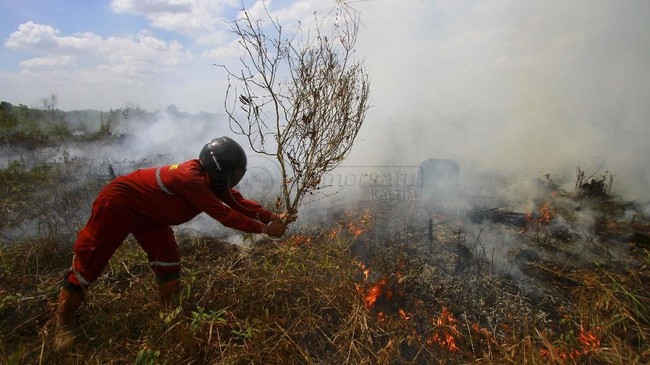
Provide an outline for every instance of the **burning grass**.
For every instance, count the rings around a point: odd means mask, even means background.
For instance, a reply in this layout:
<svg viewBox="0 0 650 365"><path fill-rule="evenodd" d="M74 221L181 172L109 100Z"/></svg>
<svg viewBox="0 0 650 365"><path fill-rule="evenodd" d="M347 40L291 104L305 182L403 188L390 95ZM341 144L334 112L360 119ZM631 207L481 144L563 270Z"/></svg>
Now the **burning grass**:
<svg viewBox="0 0 650 365"><path fill-rule="evenodd" d="M279 241L264 241L242 248L217 239L177 232L182 253L184 287L180 305L167 311L156 304L153 276L138 245L130 239L123 244L89 294L79 313L77 346L68 354L53 351L53 312L61 277L71 262L70 238L54 225L47 223L39 236L0 245L0 363L130 363L143 364L166 363L339 363L343 364L460 363L618 363L650 363L650 309L650 255L646 252L641 264L629 269L593 265L578 269L552 265L530 254L529 274L540 276L560 292L562 300L539 300L522 293L507 275L500 275L486 265L488 255L479 236L466 242L467 231L444 224L436 224L435 241L426 243L422 232L409 231L412 219L404 215L404 230L385 227L390 223L400 223L391 207L383 213L382 206L344 212L316 228L306 228ZM537 246L555 217L566 214L553 198L519 220L522 226L530 228L515 234ZM77 196L93 196L86 186L83 194L57 192L57 212L41 218L43 222L62 222L74 229L74 213L88 204ZM28 194L10 194L7 189L6 198L23 208L35 198ZM16 164L14 172L40 181L45 170L27 170ZM3 181L19 183L8 168ZM555 249L560 246L550 237L542 241ZM66 169L49 169L58 176L66 173Z"/></svg>
<svg viewBox="0 0 650 365"><path fill-rule="evenodd" d="M0 359L2 363L271 363L475 363L643 363L649 360L649 294L650 262L638 270L615 274L602 268L572 272L553 270L553 275L565 276L574 284L565 291L571 299L572 306L558 308L558 321L518 311L491 318L484 313L498 308L476 309L453 300L451 283L462 278L446 277L445 273L425 273L406 253L391 263L381 264L384 254L378 253L368 266L352 254L351 247L359 243L353 232L341 233L334 239L329 238L330 229L311 236L309 244L302 238L289 237L281 241L269 241L242 248L211 238L184 235L179 239L184 260L184 288L181 305L165 311L156 302L152 275L147 269L145 256L133 242L127 241L118 252L79 312L79 335L76 348L69 354L53 352L51 317L59 278L68 265L69 248L59 242L45 240L13 244L2 248L0 279ZM427 291L435 281L449 284L446 291ZM485 279L482 291L499 290Z"/></svg>
<svg viewBox="0 0 650 365"><path fill-rule="evenodd" d="M553 190L523 213L492 209L478 211L467 221L458 222L441 212L434 221L430 213L428 241L422 213L427 207L400 210L393 204L371 206L355 211L334 207L318 227L296 227L298 232L277 241L264 241L242 248L217 239L178 232L184 267L181 303L173 309L163 309L156 303L153 279L145 255L136 243L129 239L115 255L79 312L77 346L68 354L53 351L53 312L61 278L71 262L71 243L104 179L78 181L89 166L64 154L63 163L28 167L19 160L0 170L0 322L0 364L47 363L150 364L161 363L246 363L425 364L434 363L619 364L650 363L650 256L638 238L649 238L647 217L629 219L632 205L610 197L611 175L578 174L577 194ZM525 291L513 272L495 269L495 249L508 236L514 249L496 254L514 265L523 277L539 279L545 292ZM584 229L584 218L594 218L593 230ZM478 235L472 235L470 224L481 225ZM486 237L490 229L500 233Z"/></svg>

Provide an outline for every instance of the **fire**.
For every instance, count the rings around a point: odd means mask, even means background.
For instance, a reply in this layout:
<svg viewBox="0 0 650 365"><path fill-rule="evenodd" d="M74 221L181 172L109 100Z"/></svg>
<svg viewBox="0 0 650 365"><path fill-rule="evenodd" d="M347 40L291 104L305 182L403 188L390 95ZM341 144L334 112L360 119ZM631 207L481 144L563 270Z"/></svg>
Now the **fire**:
<svg viewBox="0 0 650 365"><path fill-rule="evenodd" d="M323 231L327 238L332 239L337 239L343 232L347 231L356 238L365 233L368 229L370 225L372 218L372 214L370 210L366 209L362 214L360 218L356 215L350 211L346 211L345 214L347 218L347 223L339 224L336 227L332 228L328 231Z"/></svg>
<svg viewBox="0 0 650 365"><path fill-rule="evenodd" d="M360 268L363 272L364 276L364 280L367 281L371 272L371 270L365 266L366 265L359 261L356 262L356 263Z"/></svg>
<svg viewBox="0 0 650 365"><path fill-rule="evenodd" d="M372 285L363 298L363 300L367 309L372 309L374 306L377 300L380 296L385 294L388 298L390 291L386 292L385 289L388 282L388 278L384 277Z"/></svg>
<svg viewBox="0 0 650 365"><path fill-rule="evenodd" d="M348 227L348 231L356 237L364 233L364 229L354 222L349 222Z"/></svg>
<svg viewBox="0 0 650 365"><path fill-rule="evenodd" d="M363 284L355 284L357 292L361 297L364 304L367 310L370 310L374 308L377 301L382 297L387 301L392 299L396 294L403 298L405 294L401 285L405 278L405 276L398 272L395 279L388 275L385 276L375 282L370 282L368 281L371 271L366 265L359 261L355 261L355 264L363 271L365 285ZM402 319L407 320L411 318L411 314L407 313L403 309L399 309L398 314ZM384 316L383 312L380 316Z"/></svg>
<svg viewBox="0 0 650 365"><path fill-rule="evenodd" d="M474 322L472 325L472 331L488 341L495 342L495 340L494 336L487 328L483 327L481 327L478 323Z"/></svg>
<svg viewBox="0 0 650 365"><path fill-rule="evenodd" d="M370 225L372 217L372 212L368 209L364 211L361 217L358 221L352 220L347 224L348 232L351 233L355 238L366 232Z"/></svg>
<svg viewBox="0 0 650 365"><path fill-rule="evenodd" d="M550 222L554 217L554 213L549 203L548 202L544 202L544 204L540 207L539 212L540 216L539 221L546 224L550 223Z"/></svg>
<svg viewBox="0 0 650 365"><path fill-rule="evenodd" d="M409 320L410 319L412 315L406 312L401 308L398 311L400 317L405 320Z"/></svg>
<svg viewBox="0 0 650 365"><path fill-rule="evenodd" d="M370 223L371 217L372 219L372 214L370 210L368 209L366 209L363 214L361 219L361 223L367 224L365 223Z"/></svg>
<svg viewBox="0 0 650 365"><path fill-rule="evenodd" d="M393 295L392 290L388 289L389 283L389 277L384 277L374 283L366 290L362 289L361 285L357 286L357 290L363 295L363 300L365 307L369 310L373 308L375 304L379 297L383 296L387 299L391 299ZM357 266L361 269L364 275L364 281L367 282L371 272L371 270L365 266L362 262L356 262Z"/></svg>
<svg viewBox="0 0 650 365"><path fill-rule="evenodd" d="M297 245L306 244L310 244L312 241L312 237L304 235L294 235L291 239L292 242Z"/></svg>
<svg viewBox="0 0 650 365"><path fill-rule="evenodd" d="M554 219L555 215L554 211L550 204L546 201L538 208L539 209L535 212L530 211L525 214L526 219L529 224L536 224L541 225L550 223Z"/></svg>
<svg viewBox="0 0 650 365"><path fill-rule="evenodd" d="M457 326L457 320L449 310L443 306L441 315L439 316L437 320L433 321L434 327L434 334L427 340L427 344L431 346L436 344L452 352L460 351L456 339L460 333Z"/></svg>
<svg viewBox="0 0 650 365"><path fill-rule="evenodd" d="M561 360L574 359L596 351L600 348L600 339L592 332L581 327L579 332L578 341L580 344L579 348L570 350L557 349L552 346L547 349L541 349L540 354L543 358L547 359L551 357L551 352L554 352Z"/></svg>
<svg viewBox="0 0 650 365"><path fill-rule="evenodd" d="M385 314L382 312L378 312L378 322L384 322L386 319Z"/></svg>
<svg viewBox="0 0 650 365"><path fill-rule="evenodd" d="M597 350L600 346L600 339L590 331L586 331L582 328L580 328L580 332L578 340L582 345L583 349L590 351Z"/></svg>

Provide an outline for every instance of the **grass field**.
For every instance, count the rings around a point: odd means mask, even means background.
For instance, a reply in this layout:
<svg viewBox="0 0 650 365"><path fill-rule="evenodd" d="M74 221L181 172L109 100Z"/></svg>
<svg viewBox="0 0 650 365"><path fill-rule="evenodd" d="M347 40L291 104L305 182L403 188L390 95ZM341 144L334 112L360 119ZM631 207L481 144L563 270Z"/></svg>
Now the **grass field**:
<svg viewBox="0 0 650 365"><path fill-rule="evenodd" d="M556 239L547 225L519 231L492 223L484 223L473 237L467 221L439 224L434 243L409 227L429 213L413 219L392 207L373 206L361 207L342 203L324 210L318 224L297 223L285 238L234 245L225 240L231 234L213 235L181 227L175 232L182 256L183 291L178 305L165 309L157 303L153 277L143 251L129 237L88 292L78 315L75 347L69 352L55 352L53 314L61 281L71 262L74 236L84 223L95 195L108 179L96 170L100 161L87 161L70 156L63 146L58 161L11 160L0 169L0 364L429 364L433 363L542 364L650 364L650 254L644 245L633 242L622 243L595 235L570 234ZM37 122L24 122L33 112L24 106L11 108L3 103L0 134L9 140L19 135L29 139L27 146L51 146L75 138L75 149L114 142L108 117L99 132L78 138L62 128L58 136ZM563 218L567 225L584 215L586 204L560 196L548 211ZM611 219L600 224L601 229L615 235L628 223ZM484 244L488 239L514 248L496 257ZM592 209L627 212L627 207L606 202ZM518 272L494 268L497 260L515 262ZM531 290L527 278L536 278L544 290ZM61 114L45 115L58 122ZM499 233L485 238L489 229ZM139 161L132 166L139 167L147 161ZM613 259L617 254L628 261Z"/></svg>
<svg viewBox="0 0 650 365"><path fill-rule="evenodd" d="M625 276L598 269L567 273L553 272L558 278L571 283L566 292L574 305L563 310L560 320L549 323L540 317L509 313L510 319L499 323L490 323L467 314L473 310L445 302L445 296L430 297L418 287L426 284L398 272L384 272L379 279L366 278L365 268L352 253L353 246L362 236L343 231L334 236L326 231L309 236L294 236L281 241L262 241L245 248L207 237L180 235L178 244L182 247L184 287L180 305L166 310L156 303L152 274L147 267L145 254L129 238L113 258L104 275L89 292L79 315L76 347L68 353L54 352L52 314L60 280L71 259L69 243L48 239L31 240L3 246L0 252L0 361L7 364L96 363L176 364L307 363L391 364L424 363L595 363L618 364L647 363L650 358L648 281L650 277L649 262L640 270L629 271ZM403 263L393 267L405 272L410 269ZM434 275L427 280L451 280Z"/></svg>

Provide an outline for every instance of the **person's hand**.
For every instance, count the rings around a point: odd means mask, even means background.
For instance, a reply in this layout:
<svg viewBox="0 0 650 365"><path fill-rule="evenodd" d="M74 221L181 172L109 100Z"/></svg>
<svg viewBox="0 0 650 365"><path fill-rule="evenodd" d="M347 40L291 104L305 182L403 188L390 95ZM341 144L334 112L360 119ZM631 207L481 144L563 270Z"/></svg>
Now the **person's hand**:
<svg viewBox="0 0 650 365"><path fill-rule="evenodd" d="M285 212L278 215L278 214L273 213L271 216L271 221L276 222L281 222L287 224L294 222L297 218L297 214L290 214L290 213L285 211Z"/></svg>
<svg viewBox="0 0 650 365"><path fill-rule="evenodd" d="M272 237L279 238L284 234L287 228L286 224L280 221L273 221L272 223L268 225L263 227L263 233L264 233Z"/></svg>

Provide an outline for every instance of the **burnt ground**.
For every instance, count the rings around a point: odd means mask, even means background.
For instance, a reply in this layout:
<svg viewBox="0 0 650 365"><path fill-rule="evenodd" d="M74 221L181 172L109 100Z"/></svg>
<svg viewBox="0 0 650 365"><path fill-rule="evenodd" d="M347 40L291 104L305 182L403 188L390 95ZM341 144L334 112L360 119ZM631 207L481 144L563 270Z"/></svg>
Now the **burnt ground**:
<svg viewBox="0 0 650 365"><path fill-rule="evenodd" d="M360 217L367 211L372 217L368 230L352 245L352 254L372 271L367 281L376 282L388 276L390 284L403 293L389 298L381 295L372 309L381 314L397 311L403 307L416 308L423 305L447 307L465 320L504 334L503 326L532 321L538 325L551 327L560 322L573 307L572 291L584 284L572 275L585 271L601 270L622 275L647 268L647 236L636 232L633 227L647 227L650 221L633 202L625 202L615 197L591 199L565 193L548 197L549 220L542 219L540 212L517 212L496 208L462 208L437 206L436 201L376 201L359 203L353 216ZM331 214L342 223L348 221L351 214L341 208Z"/></svg>

